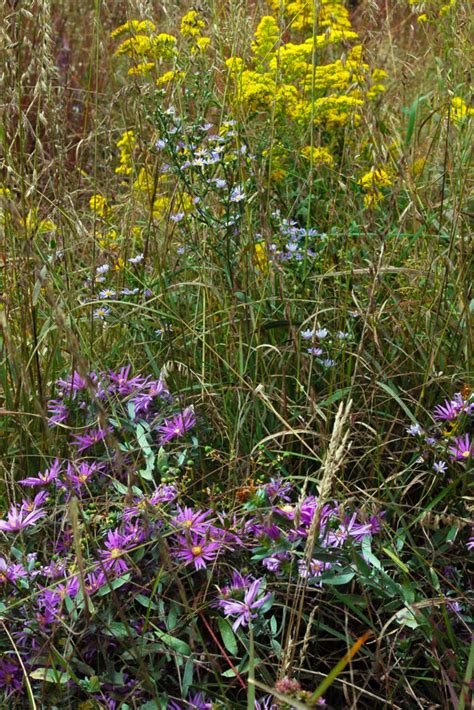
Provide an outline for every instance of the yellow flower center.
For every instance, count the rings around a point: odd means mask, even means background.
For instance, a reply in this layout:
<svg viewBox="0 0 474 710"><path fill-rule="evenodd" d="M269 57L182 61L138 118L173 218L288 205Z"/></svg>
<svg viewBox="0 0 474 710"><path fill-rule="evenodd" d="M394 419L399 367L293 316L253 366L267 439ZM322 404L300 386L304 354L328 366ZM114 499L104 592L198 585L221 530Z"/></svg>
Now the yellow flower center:
<svg viewBox="0 0 474 710"><path fill-rule="evenodd" d="M462 455L463 458L468 458L470 455L470 451L468 450L464 451L463 451L461 455Z"/></svg>
<svg viewBox="0 0 474 710"><path fill-rule="evenodd" d="M110 555L111 559L116 559L121 556L122 552L119 548L114 548L110 551Z"/></svg>
<svg viewBox="0 0 474 710"><path fill-rule="evenodd" d="M191 553L192 551L193 556L197 557L198 556L202 553L202 546L196 545L191 548Z"/></svg>

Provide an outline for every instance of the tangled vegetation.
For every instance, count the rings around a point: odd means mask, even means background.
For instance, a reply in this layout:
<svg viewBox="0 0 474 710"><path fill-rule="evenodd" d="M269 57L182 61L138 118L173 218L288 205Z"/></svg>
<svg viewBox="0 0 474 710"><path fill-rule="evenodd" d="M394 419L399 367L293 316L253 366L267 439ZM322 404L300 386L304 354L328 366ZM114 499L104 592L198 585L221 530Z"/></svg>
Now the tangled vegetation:
<svg viewBox="0 0 474 710"><path fill-rule="evenodd" d="M474 658L469 557L474 546L472 393L472 125L468 72L473 20L468 2L282 0L198 3L138 0L82 6L66 0L32 0L3 7L4 76L0 202L2 269L0 396L0 707L106 710L370 708L469 708L472 701Z"/></svg>

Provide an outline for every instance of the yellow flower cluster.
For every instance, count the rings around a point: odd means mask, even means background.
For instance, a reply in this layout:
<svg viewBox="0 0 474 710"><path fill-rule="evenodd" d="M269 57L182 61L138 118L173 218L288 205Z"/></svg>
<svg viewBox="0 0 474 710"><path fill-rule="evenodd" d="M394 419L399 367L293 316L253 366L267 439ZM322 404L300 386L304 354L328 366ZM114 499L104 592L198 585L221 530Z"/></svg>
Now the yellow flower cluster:
<svg viewBox="0 0 474 710"><path fill-rule="evenodd" d="M255 265L260 272L264 274L268 273L269 263L269 259L267 249L264 242L257 242L254 247L254 259Z"/></svg>
<svg viewBox="0 0 474 710"><path fill-rule="evenodd" d="M385 90L383 79L388 75L380 68L371 72L369 65L362 60L362 46L358 43L344 57L328 63L321 62L321 54L325 47L357 39L357 33L352 31L348 12L342 3L323 0L319 5L318 28L324 32L298 42L281 40L280 25L274 16L264 16L257 27L252 45L253 65L246 65L241 57L232 56L226 63L233 81L234 104L252 112L274 112L277 117L306 125L312 121L329 129L339 127L350 121L356 124L360 121L360 109L365 103ZM270 1L275 11L282 10L285 18L291 19L290 30L313 30L315 2L304 0L293 2Z"/></svg>
<svg viewBox="0 0 474 710"><path fill-rule="evenodd" d="M330 152L324 147L319 147L305 146L301 152L303 156L312 162L313 166L318 166L323 165L332 166L334 162L334 159Z"/></svg>
<svg viewBox="0 0 474 710"><path fill-rule="evenodd" d="M90 197L89 203L90 209L95 212L99 216L104 217L106 213L107 209L107 200L102 194L96 194Z"/></svg>
<svg viewBox="0 0 474 710"><path fill-rule="evenodd" d="M252 50L255 56L262 61L265 61L271 57L275 51L280 38L280 30L278 24L273 16L264 16L261 20L257 28L254 36L255 40L252 44Z"/></svg>
<svg viewBox="0 0 474 710"><path fill-rule="evenodd" d="M172 59L176 51L176 38L172 35L161 33L153 36L138 34L126 39L120 44L115 53L117 55L127 55L133 59L140 58L151 58L161 60Z"/></svg>
<svg viewBox="0 0 474 710"><path fill-rule="evenodd" d="M110 33L111 38L116 38L122 35L127 33L134 34L138 34L148 32L152 33L156 31L156 26L151 21L145 20L141 21L137 20L131 20L124 23L118 27Z"/></svg>
<svg viewBox="0 0 474 710"><path fill-rule="evenodd" d="M133 153L136 143L136 138L132 129L124 132L119 140L116 144L120 151L120 165L114 170L118 174L128 175L132 172L133 166Z"/></svg>
<svg viewBox="0 0 474 710"><path fill-rule="evenodd" d="M373 166L370 171L364 174L358 181L358 183L366 193L364 197L364 206L367 208L376 206L384 197L381 188L387 188L393 185L392 180L387 171L382 168Z"/></svg>
<svg viewBox="0 0 474 710"><path fill-rule="evenodd" d="M457 96L452 98L451 103L451 116L454 122L458 124L462 122L466 119L474 115L474 108L469 107L465 101L461 97Z"/></svg>
<svg viewBox="0 0 474 710"><path fill-rule="evenodd" d="M132 76L144 76L152 72L156 67L156 63L171 62L173 68L166 72L157 82L158 86L166 84L181 75L176 65L179 56L177 36L165 33L157 33L155 24L147 20L131 20L117 27L110 35L114 38L129 35L120 44L114 53L118 56L128 56L134 64L128 69L128 74ZM182 16L180 31L182 37L192 39L193 45L190 53L205 52L210 43L210 38L202 36L202 31L205 27L205 23L195 9Z"/></svg>
<svg viewBox="0 0 474 710"><path fill-rule="evenodd" d="M129 76L135 75L142 76L149 73L154 69L155 65L153 62L141 62L129 68L128 73Z"/></svg>
<svg viewBox="0 0 474 710"><path fill-rule="evenodd" d="M418 15L417 22L421 24L440 19L448 15L455 5L457 0L450 0L447 2L444 0L408 0L410 6Z"/></svg>
<svg viewBox="0 0 474 710"><path fill-rule="evenodd" d="M45 234L56 230L57 226L52 220L48 219L43 220L39 218L38 209L32 209L27 213L25 224L27 235L31 236L33 234Z"/></svg>
<svg viewBox="0 0 474 710"><path fill-rule="evenodd" d="M185 37L191 37L196 38L202 36L202 30L206 27L205 23L199 15L199 13L195 10L191 10L183 16L181 20L180 31L181 35Z"/></svg>
<svg viewBox="0 0 474 710"><path fill-rule="evenodd" d="M175 80L179 79L183 79L185 76L185 72L177 70L173 70L166 72L157 79L156 82L157 86L163 86Z"/></svg>
<svg viewBox="0 0 474 710"><path fill-rule="evenodd" d="M269 3L275 12L282 12L284 17L287 19L293 30L298 31L312 30L315 24L315 9L317 5L313 0L269 0ZM326 28L328 27L340 30L350 29L351 25L348 11L342 2L338 2L333 0L322 0L319 4L319 12L317 25L321 28Z"/></svg>

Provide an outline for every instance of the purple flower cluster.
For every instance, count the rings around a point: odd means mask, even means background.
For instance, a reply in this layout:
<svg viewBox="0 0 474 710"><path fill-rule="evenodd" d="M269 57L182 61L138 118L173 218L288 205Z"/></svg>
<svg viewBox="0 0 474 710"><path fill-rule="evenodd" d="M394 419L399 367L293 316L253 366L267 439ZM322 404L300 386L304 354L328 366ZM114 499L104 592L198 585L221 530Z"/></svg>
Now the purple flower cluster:
<svg viewBox="0 0 474 710"><path fill-rule="evenodd" d="M469 465L474 456L474 443L469 432L474 412L474 395L468 391L464 397L462 393L456 393L451 400L446 399L442 404L436 405L433 411L433 417L437 424L433 432L427 434L418 422L409 426L406 430L408 434L416 439L423 447L421 455L417 460L417 464L432 459L431 467L434 472L440 475L444 475L448 472L450 467L449 462L463 463Z"/></svg>

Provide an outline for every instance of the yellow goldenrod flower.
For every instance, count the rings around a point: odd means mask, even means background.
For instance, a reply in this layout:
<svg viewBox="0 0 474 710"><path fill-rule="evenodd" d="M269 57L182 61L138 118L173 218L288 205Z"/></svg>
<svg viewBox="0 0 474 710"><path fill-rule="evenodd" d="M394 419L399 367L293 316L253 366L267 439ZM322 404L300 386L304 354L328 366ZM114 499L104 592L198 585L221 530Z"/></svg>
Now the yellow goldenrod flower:
<svg viewBox="0 0 474 710"><path fill-rule="evenodd" d="M255 32L255 40L252 44L252 52L261 60L266 61L275 50L280 38L280 30L278 24L273 16L264 16L261 20Z"/></svg>
<svg viewBox="0 0 474 710"><path fill-rule="evenodd" d="M210 38L206 37L198 37L196 40L196 44L198 48L201 52L203 52L207 50L210 44Z"/></svg>
<svg viewBox="0 0 474 710"><path fill-rule="evenodd" d="M157 86L162 86L174 80L181 79L185 77L185 71L172 70L165 73L159 77L156 81Z"/></svg>
<svg viewBox="0 0 474 710"><path fill-rule="evenodd" d="M205 28L206 24L201 18L196 10L191 10L183 16L181 20L180 32L183 37L191 37L195 38L199 37L202 33L201 31Z"/></svg>
<svg viewBox="0 0 474 710"><path fill-rule="evenodd" d="M451 116L453 120L456 124L460 123L470 116L474 115L474 108L468 107L467 103L461 98L461 97L457 96L452 98L451 103Z"/></svg>
<svg viewBox="0 0 474 710"><path fill-rule="evenodd" d="M389 187L392 185L392 181L389 175L384 169L372 167L370 171L363 175L357 182L364 190L373 191L377 190L382 187Z"/></svg>
<svg viewBox="0 0 474 710"><path fill-rule="evenodd" d="M148 30L150 33L155 31L156 27L151 21L147 20L140 21L138 20L131 20L121 25L111 32L110 35L113 39L128 32L135 34L138 33L142 33Z"/></svg>
<svg viewBox="0 0 474 710"><path fill-rule="evenodd" d="M426 159L424 158L419 158L415 160L414 160L411 166L411 174L415 177L417 177L422 174L426 164Z"/></svg>
<svg viewBox="0 0 474 710"><path fill-rule="evenodd" d="M304 157L311 161L314 166L322 165L326 165L331 166L334 162L334 158L327 149L323 147L318 147L306 146L302 149L301 153Z"/></svg>
<svg viewBox="0 0 474 710"><path fill-rule="evenodd" d="M120 165L114 170L118 174L128 175L132 172L133 162L133 153L136 143L136 139L133 130L129 130L124 132L119 140L116 144L120 151Z"/></svg>
<svg viewBox="0 0 474 710"><path fill-rule="evenodd" d="M363 201L365 209L375 208L378 203L384 199L384 195L379 191L375 190L375 191L367 193L364 197Z"/></svg>
<svg viewBox="0 0 474 710"><path fill-rule="evenodd" d="M257 242L254 247L254 258L255 264L258 270L264 274L268 273L269 263L268 253L264 242Z"/></svg>
<svg viewBox="0 0 474 710"><path fill-rule="evenodd" d="M154 62L142 62L128 69L128 75L144 75L152 71L155 66Z"/></svg>
<svg viewBox="0 0 474 710"><path fill-rule="evenodd" d="M90 209L94 211L98 216L104 217L106 213L107 209L107 199L100 194L96 194L90 197L89 204Z"/></svg>

